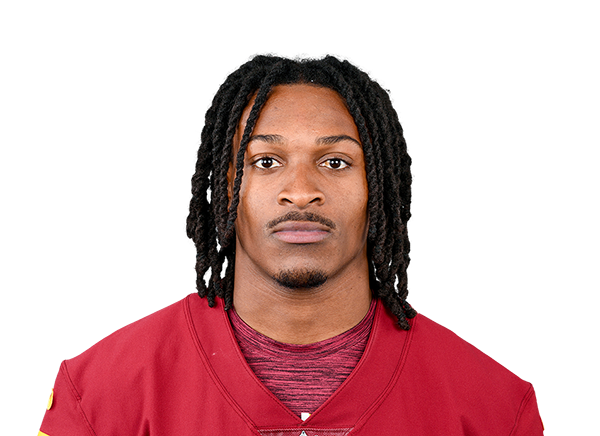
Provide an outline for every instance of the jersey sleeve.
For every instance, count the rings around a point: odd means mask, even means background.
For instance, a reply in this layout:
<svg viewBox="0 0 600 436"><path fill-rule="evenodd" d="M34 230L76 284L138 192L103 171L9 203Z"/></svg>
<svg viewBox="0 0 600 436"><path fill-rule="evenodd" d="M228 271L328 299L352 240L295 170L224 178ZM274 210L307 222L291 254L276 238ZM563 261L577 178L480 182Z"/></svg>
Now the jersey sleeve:
<svg viewBox="0 0 600 436"><path fill-rule="evenodd" d="M48 405L47 410L44 416L38 436L96 436L96 433L92 430L80 405L80 397L70 380L67 370L65 361L63 362L59 371Z"/></svg>
<svg viewBox="0 0 600 436"><path fill-rule="evenodd" d="M532 386L523 400L516 423L510 436L543 436L544 427L539 413L535 393Z"/></svg>

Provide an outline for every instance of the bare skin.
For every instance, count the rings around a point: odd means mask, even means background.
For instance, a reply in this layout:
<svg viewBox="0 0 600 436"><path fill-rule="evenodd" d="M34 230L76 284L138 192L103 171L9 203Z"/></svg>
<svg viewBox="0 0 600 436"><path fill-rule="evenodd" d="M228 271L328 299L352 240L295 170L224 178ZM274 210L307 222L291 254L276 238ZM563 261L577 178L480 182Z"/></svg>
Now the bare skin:
<svg viewBox="0 0 600 436"><path fill-rule="evenodd" d="M262 111L254 130L246 153L236 228L236 252L234 306L241 318L250 326L262 334L281 342L296 344L314 343L340 334L358 324L368 311L371 299L367 254L367 201L368 193L363 152L356 126L342 99L334 90L307 85L286 85L276 87ZM324 283L311 287L282 285L282 271L302 283L309 273L317 272L327 277ZM243 113L234 142L234 151L237 151L252 102ZM228 175L230 188L234 177L232 166ZM296 213L291 219L281 219L291 212ZM306 213L313 217L307 222Z"/></svg>

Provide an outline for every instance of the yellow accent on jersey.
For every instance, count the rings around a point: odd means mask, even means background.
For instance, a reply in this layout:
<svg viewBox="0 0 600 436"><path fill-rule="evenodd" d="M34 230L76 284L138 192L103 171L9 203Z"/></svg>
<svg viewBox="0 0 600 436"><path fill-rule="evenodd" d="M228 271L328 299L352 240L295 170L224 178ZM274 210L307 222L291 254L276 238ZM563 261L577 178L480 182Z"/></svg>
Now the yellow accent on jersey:
<svg viewBox="0 0 600 436"><path fill-rule="evenodd" d="M50 436L48 435L47 434L40 431L39 430L38 436Z"/></svg>
<svg viewBox="0 0 600 436"><path fill-rule="evenodd" d="M50 410L51 406L52 408L53 400L53 396L54 392L52 388L51 393L48 402L47 406L47 410Z"/></svg>
<svg viewBox="0 0 600 436"><path fill-rule="evenodd" d="M38 388L37 391L38 409L49 409L52 405L52 399L54 395L54 391L50 388Z"/></svg>

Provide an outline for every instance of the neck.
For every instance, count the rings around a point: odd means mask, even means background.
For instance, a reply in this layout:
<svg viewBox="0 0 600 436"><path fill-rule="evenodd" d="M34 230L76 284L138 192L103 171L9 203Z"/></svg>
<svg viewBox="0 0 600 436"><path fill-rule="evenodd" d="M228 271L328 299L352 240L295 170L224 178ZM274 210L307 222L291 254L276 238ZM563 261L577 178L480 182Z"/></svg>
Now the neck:
<svg viewBox="0 0 600 436"><path fill-rule="evenodd" d="M310 289L291 289L283 287L271 278L252 273L246 270L238 274L238 265L236 261L234 296L234 307L241 319L252 328L264 335L280 342L295 344L306 344L321 341L345 332L359 323L367 313L371 302L368 268L364 267L362 273L353 272L330 278L321 286Z"/></svg>

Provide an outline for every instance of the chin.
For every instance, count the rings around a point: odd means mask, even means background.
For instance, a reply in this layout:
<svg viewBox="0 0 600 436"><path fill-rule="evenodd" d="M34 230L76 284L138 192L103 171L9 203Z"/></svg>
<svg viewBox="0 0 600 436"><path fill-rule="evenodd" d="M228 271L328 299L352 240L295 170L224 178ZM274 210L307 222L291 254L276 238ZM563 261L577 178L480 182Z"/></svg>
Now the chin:
<svg viewBox="0 0 600 436"><path fill-rule="evenodd" d="M300 269L298 270L286 270L278 272L273 278L279 285L289 289L309 289L316 288L324 284L328 278L326 272L319 270L314 270Z"/></svg>

